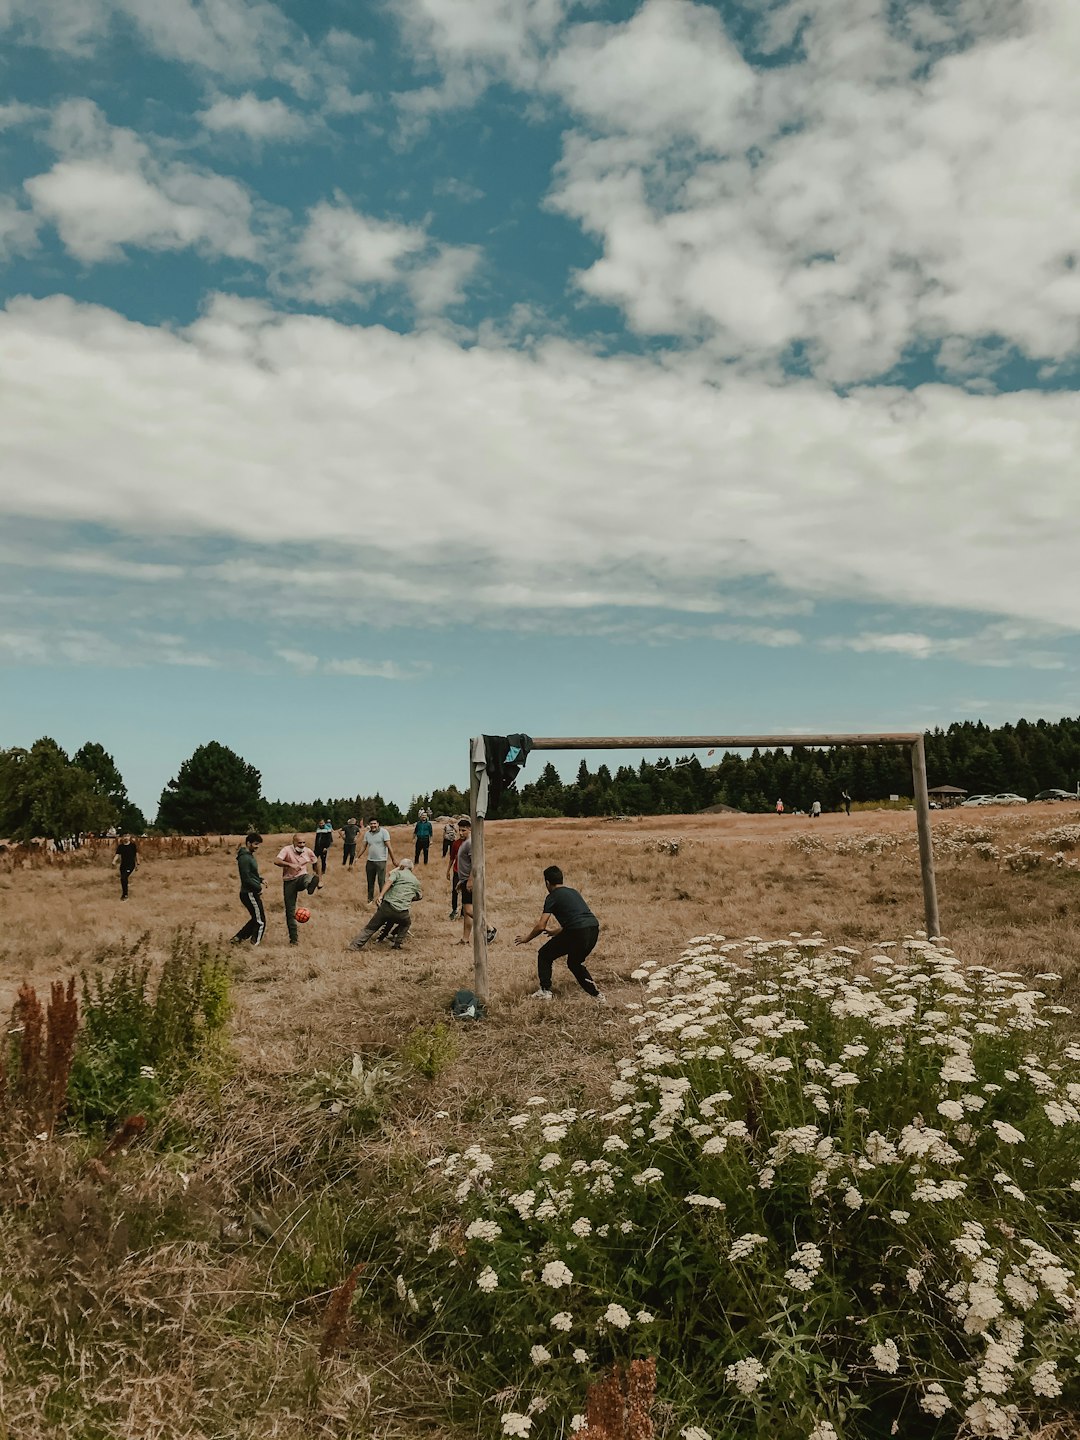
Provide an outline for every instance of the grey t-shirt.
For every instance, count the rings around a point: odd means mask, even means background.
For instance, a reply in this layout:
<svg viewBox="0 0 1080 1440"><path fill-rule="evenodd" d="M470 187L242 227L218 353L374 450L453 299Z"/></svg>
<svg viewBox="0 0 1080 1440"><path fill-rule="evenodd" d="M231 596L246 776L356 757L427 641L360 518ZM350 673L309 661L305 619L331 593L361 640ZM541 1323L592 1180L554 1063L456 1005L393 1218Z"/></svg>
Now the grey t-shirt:
<svg viewBox="0 0 1080 1440"><path fill-rule="evenodd" d="M367 851L367 859L379 863L387 861L390 838L389 832L381 826L377 831L365 830L364 845Z"/></svg>
<svg viewBox="0 0 1080 1440"><path fill-rule="evenodd" d="M465 839L458 850L455 863L458 876L462 882L468 881L471 876L472 860L471 837Z"/></svg>

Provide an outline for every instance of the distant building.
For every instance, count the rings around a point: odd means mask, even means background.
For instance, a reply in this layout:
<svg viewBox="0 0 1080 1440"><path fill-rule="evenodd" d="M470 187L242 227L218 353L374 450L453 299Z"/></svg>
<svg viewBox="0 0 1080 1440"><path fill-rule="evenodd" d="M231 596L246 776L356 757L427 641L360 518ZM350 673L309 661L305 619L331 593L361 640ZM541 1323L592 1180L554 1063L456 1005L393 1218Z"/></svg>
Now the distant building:
<svg viewBox="0 0 1080 1440"><path fill-rule="evenodd" d="M967 796L968 792L964 789L947 785L943 785L927 789L930 800L935 801L943 807L951 807L957 805Z"/></svg>

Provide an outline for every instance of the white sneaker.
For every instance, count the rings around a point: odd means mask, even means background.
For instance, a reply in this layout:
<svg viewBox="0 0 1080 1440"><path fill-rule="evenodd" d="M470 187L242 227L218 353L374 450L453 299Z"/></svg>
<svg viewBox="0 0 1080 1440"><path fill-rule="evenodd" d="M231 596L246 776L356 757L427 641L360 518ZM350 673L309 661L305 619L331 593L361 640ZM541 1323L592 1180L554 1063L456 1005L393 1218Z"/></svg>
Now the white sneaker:
<svg viewBox="0 0 1080 1440"><path fill-rule="evenodd" d="M605 995L601 992L596 995L597 996L592 997L595 1003L600 1006L607 1006L608 1002Z"/></svg>
<svg viewBox="0 0 1080 1440"><path fill-rule="evenodd" d="M545 1001L550 1001L554 998L552 992L541 988L531 994L528 998Z"/></svg>

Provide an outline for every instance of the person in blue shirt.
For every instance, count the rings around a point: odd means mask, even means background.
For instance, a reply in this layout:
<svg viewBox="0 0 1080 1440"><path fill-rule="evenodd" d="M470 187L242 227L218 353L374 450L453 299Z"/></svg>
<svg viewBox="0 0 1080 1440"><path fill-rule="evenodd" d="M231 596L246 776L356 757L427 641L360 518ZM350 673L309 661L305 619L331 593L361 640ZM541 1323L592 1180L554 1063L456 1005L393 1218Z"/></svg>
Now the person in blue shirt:
<svg viewBox="0 0 1080 1440"><path fill-rule="evenodd" d="M422 854L424 865L428 864L429 849L433 833L433 827L425 811L421 811L419 818L414 826L414 839L415 843L414 864L419 863Z"/></svg>

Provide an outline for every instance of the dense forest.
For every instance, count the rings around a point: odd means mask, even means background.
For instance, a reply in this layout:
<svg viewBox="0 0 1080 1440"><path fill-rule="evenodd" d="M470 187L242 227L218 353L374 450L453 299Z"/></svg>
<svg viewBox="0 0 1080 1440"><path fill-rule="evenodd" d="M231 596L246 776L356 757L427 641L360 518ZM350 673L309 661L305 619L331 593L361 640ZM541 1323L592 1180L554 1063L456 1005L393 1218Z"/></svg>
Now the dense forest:
<svg viewBox="0 0 1080 1440"><path fill-rule="evenodd" d="M857 803L879 801L894 795L910 797L913 789L909 754L905 747L846 748L757 751L745 754L727 752L715 763L703 763L695 756L667 757L637 766L600 764L592 771L583 759L573 782L564 783L550 761L532 778L541 755L530 757L515 793L505 796L498 812L503 817L692 813L718 804L749 812L771 810L781 797L787 809L806 809L817 799L826 809L838 807L845 789ZM1023 720L994 729L980 722L961 722L925 734L929 786L949 784L977 794L1013 791L1028 798L1045 787L1075 790L1080 782L1080 718L1055 722ZM434 797L416 796L409 809L409 819Z"/></svg>
<svg viewBox="0 0 1080 1440"><path fill-rule="evenodd" d="M838 807L845 789L856 803L912 796L910 757L902 746L724 753L715 763L695 756L666 757L636 766L599 763L593 771L583 759L573 782L564 783L554 765L533 754L521 775L517 791L505 794L498 813L503 818L522 817L692 813L720 805L748 812L771 810L781 797L787 810L806 809L817 799L827 809ZM197 748L163 788L155 828L170 833L237 833L253 826L269 833L310 830L325 816L339 829L351 816L393 824L414 820L420 808L451 815L467 810L467 794L454 786L414 796L406 813L379 793L295 802L265 799L259 771L227 747L212 741ZM71 758L50 738L42 738L29 749L0 750L0 835L7 838L60 837L114 826L142 833L146 820L129 798L119 769L100 744L88 742ZM1080 717L1056 722L1023 720L994 729L980 722L963 722L926 733L928 783L953 785L974 793L1013 791L1029 798L1043 788L1080 788Z"/></svg>

